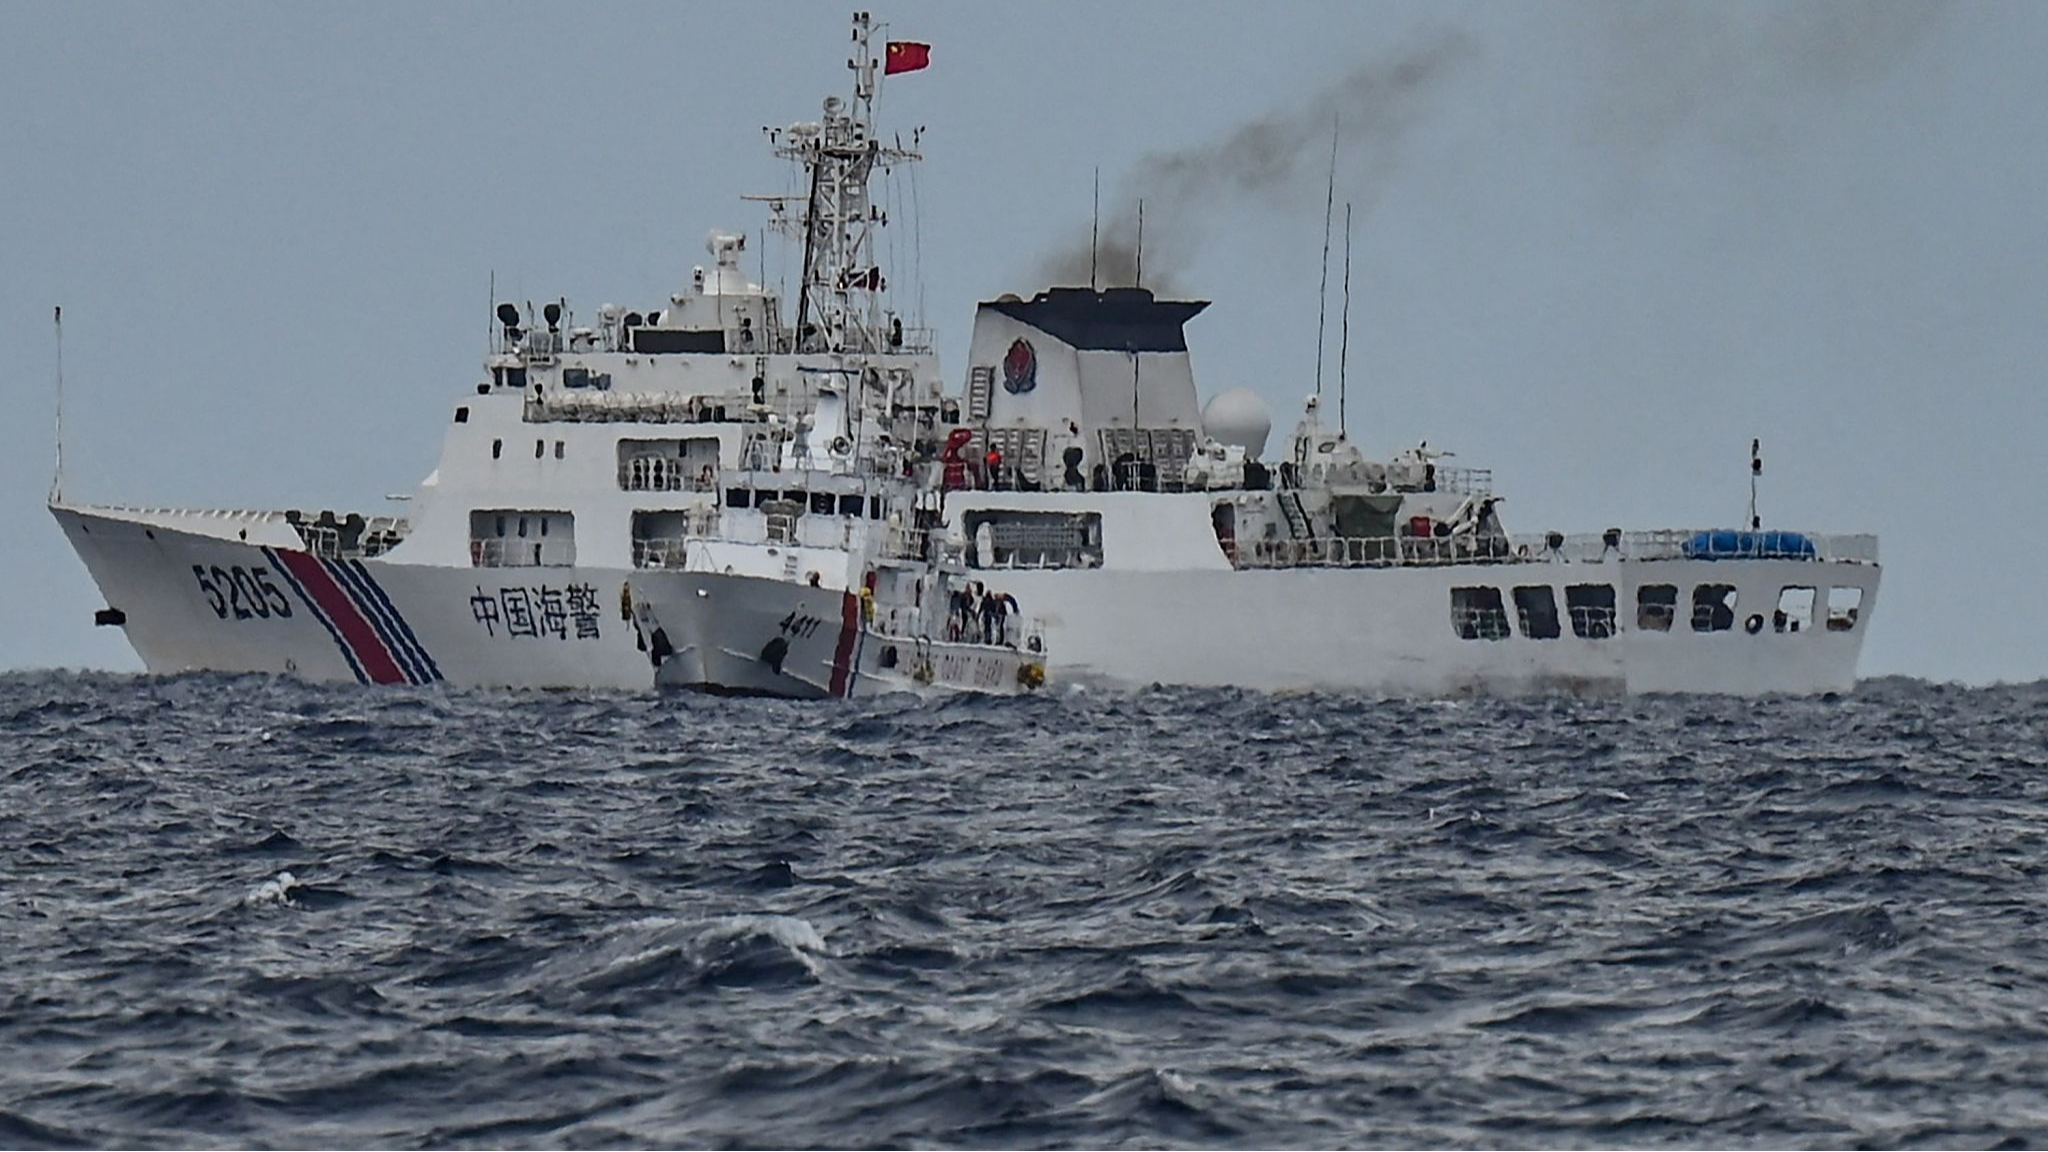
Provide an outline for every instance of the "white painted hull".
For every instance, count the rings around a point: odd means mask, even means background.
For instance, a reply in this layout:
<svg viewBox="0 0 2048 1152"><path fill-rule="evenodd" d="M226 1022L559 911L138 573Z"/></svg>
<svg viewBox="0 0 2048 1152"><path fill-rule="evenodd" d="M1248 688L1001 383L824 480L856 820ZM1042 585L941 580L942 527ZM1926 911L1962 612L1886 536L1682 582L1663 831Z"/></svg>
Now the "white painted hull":
<svg viewBox="0 0 2048 1152"><path fill-rule="evenodd" d="M209 523L188 523L194 516L55 507L55 516L111 606L125 614L124 632L151 673L203 670L289 674L315 681L381 683L448 683L460 686L648 689L653 665L620 607L626 571L595 568L477 568L395 563L382 559L326 561L307 554L290 528L273 519L224 515Z"/></svg>
<svg viewBox="0 0 2048 1152"><path fill-rule="evenodd" d="M1047 570L982 571L973 574L1017 599L1044 626L1051 678L1062 681L1243 687L1264 690L1319 689L1394 695L1712 693L1743 695L1842 692L1854 689L1858 655L1875 603L1879 570L1875 564L1776 560L1669 560L1367 568L1179 571ZM1559 639L1536 640L1516 633L1498 641L1461 639L1452 624L1448 591L1455 586L1552 585L1561 607L1566 584L1611 583L1619 605L1616 634L1602 639L1578 638L1567 624ZM1672 631L1638 630L1634 609L1639 584L1676 584L1685 598L1701 582L1732 584L1738 588L1737 626L1721 633L1692 631L1684 601ZM1863 594L1853 629L1779 632L1769 623L1783 586L1856 586ZM1765 622L1754 635L1744 626L1754 614Z"/></svg>
<svg viewBox="0 0 2048 1152"><path fill-rule="evenodd" d="M636 574L631 583L644 631L662 631L657 650L672 649L659 665L658 684L740 694L809 698L870 696L893 692L1014 694L1030 690L1041 680L1022 673L1025 666L1044 667L1038 658L1003 646L898 638L876 633L862 625L859 598L843 589L811 586L779 579L714 572L665 571Z"/></svg>
<svg viewBox="0 0 2048 1152"><path fill-rule="evenodd" d="M1053 680L1335 690L1397 695L1697 692L1737 694L1844 692L1854 688L1859 651L1874 611L1880 568L1874 563L1779 560L1647 560L1390 568L1171 571L1005 570L977 572L1042 622ZM712 573L652 573L600 568L477 568L313 558L276 521L224 519L200 532L177 517L60 507L52 509L151 672L210 670L291 674L311 680L559 688L646 689L656 676L640 629L619 610L629 578L663 600ZM715 601L731 620L688 603L663 609L687 620L662 680L781 695L830 695L845 607L845 593L764 580L761 605L719 589ZM1615 636L1465 640L1452 628L1447 601L1452 586L1552 584L1561 604L1565 584L1612 583L1620 607ZM1737 619L1768 618L1785 585L1860 588L1860 617L1852 629L1692 631L1684 613L1668 633L1639 630L1633 609L1640 584L1671 583L1684 595L1705 580L1738 587ZM758 659L774 624L791 611L794 601L827 624L776 674ZM938 679L986 691L1013 690L1016 664L960 657ZM922 689L906 668L881 668L878 652L861 646L850 691Z"/></svg>

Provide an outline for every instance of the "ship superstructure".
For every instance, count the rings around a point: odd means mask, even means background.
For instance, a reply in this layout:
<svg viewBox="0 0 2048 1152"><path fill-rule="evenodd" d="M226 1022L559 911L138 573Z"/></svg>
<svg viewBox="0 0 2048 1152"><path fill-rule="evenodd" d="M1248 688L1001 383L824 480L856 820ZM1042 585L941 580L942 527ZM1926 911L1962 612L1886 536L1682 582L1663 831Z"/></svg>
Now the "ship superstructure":
<svg viewBox="0 0 2048 1152"><path fill-rule="evenodd" d="M1011 295L979 306L970 346L963 427L953 436L943 476L945 524L975 574L1016 592L1044 620L1054 678L1284 689L1320 688L1403 694L1840 691L1850 689L1880 576L1875 537L1760 530L1672 530L1510 535L1489 471L1452 467L1426 445L1375 461L1323 421L1316 398L1272 460L1262 458L1272 422L1255 396L1238 390L1199 405L1183 327L1205 302L1161 300L1142 288L1055 288L1025 300Z"/></svg>

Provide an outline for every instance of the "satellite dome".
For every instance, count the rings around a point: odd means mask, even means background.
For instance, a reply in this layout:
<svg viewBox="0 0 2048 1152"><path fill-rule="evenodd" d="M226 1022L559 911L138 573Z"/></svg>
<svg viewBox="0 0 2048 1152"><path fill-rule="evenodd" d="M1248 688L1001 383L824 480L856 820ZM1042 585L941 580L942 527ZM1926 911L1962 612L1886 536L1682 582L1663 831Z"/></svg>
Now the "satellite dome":
<svg viewBox="0 0 2048 1152"><path fill-rule="evenodd" d="M1261 397L1248 389L1240 387L1228 390L1213 397L1203 409L1203 422L1207 435L1224 444L1243 447L1247 459L1256 460L1261 456L1272 427L1271 411Z"/></svg>

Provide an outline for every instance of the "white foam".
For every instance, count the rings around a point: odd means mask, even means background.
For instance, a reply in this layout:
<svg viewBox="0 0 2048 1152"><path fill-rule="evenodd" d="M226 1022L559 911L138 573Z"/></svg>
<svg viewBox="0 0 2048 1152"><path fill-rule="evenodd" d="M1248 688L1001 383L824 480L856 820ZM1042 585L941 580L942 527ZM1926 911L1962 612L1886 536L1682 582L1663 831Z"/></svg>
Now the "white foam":
<svg viewBox="0 0 2048 1152"><path fill-rule="evenodd" d="M753 934L765 935L784 947L815 978L822 978L824 970L816 958L830 955L825 942L815 926L800 918L774 914L729 916L714 922L707 940L726 940Z"/></svg>
<svg viewBox="0 0 2048 1152"><path fill-rule="evenodd" d="M764 934L795 951L819 954L828 954L826 943L815 927L807 921L797 917L769 914L765 915L743 915L724 918L714 925L714 936L725 938L753 933Z"/></svg>
<svg viewBox="0 0 2048 1152"><path fill-rule="evenodd" d="M257 886L245 896L244 903L250 905L277 905L289 907L301 907L291 897L291 892L298 884L296 877L288 871L281 871L273 878Z"/></svg>

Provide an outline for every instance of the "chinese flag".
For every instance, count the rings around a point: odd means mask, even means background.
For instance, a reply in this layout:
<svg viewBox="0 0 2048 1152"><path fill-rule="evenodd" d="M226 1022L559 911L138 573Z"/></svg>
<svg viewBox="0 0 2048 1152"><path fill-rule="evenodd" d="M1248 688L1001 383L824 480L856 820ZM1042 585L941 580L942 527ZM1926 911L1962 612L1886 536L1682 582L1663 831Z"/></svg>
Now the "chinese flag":
<svg viewBox="0 0 2048 1152"><path fill-rule="evenodd" d="M890 75L927 68L930 61L930 44L915 42L891 41L886 43L884 75Z"/></svg>

